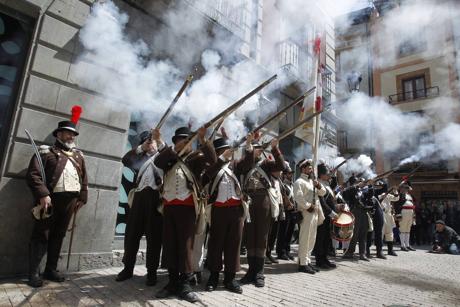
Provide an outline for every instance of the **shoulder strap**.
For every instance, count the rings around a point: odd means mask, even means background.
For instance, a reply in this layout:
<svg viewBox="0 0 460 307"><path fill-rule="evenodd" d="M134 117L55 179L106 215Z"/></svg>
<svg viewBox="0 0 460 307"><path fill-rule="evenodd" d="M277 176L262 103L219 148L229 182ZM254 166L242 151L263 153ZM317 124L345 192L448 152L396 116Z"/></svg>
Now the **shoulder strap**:
<svg viewBox="0 0 460 307"><path fill-rule="evenodd" d="M225 172L224 166L223 168L221 168L215 178L211 187L210 194L211 195L213 194L216 189L218 184L219 184Z"/></svg>
<svg viewBox="0 0 460 307"><path fill-rule="evenodd" d="M267 182L270 188L271 186L272 188L272 184L268 176L264 170L260 167L262 161L259 161L255 166L255 167L250 170L247 174L244 180L244 184L242 185L246 186L247 182L251 176L253 176L255 172L258 172Z"/></svg>
<svg viewBox="0 0 460 307"><path fill-rule="evenodd" d="M71 156L67 156L67 157L71 162L76 169L78 173L79 172L81 174L79 174L81 177L82 171L80 166L75 159Z"/></svg>

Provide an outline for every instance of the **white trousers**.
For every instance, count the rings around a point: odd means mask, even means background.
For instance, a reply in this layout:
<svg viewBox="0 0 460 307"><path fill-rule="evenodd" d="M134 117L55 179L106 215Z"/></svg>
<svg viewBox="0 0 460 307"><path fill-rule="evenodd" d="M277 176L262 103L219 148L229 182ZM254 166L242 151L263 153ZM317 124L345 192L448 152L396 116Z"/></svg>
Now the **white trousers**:
<svg viewBox="0 0 460 307"><path fill-rule="evenodd" d="M203 269L204 256L203 258L204 251L204 243L206 236L206 232L203 232L203 234L195 235L194 240L194 242L192 254L192 267L194 272L201 272Z"/></svg>
<svg viewBox="0 0 460 307"><path fill-rule="evenodd" d="M384 216L384 226L383 230L384 240L386 242L393 242L394 239L393 228L396 226L393 215L392 216L391 212L386 213L385 211Z"/></svg>
<svg viewBox="0 0 460 307"><path fill-rule="evenodd" d="M302 211L303 219L300 226L299 237L299 251L298 249L299 264L303 266L307 265L311 263L311 253L314 247L316 239L318 222L318 215L317 211L310 213L306 211Z"/></svg>
<svg viewBox="0 0 460 307"><path fill-rule="evenodd" d="M400 232L403 233L410 233L411 228L413 223L413 217L414 211L411 209L402 209L401 214L401 220L399 224Z"/></svg>

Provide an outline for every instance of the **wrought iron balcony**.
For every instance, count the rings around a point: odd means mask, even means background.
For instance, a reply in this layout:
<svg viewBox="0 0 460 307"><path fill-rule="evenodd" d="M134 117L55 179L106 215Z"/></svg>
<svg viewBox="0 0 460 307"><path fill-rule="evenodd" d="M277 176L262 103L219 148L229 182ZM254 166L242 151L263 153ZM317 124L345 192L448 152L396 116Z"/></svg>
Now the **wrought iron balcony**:
<svg viewBox="0 0 460 307"><path fill-rule="evenodd" d="M389 103L392 104L397 104L397 103L410 101L418 99L426 98L430 98L439 96L439 87L437 86L433 86L435 87L432 87L416 90L405 92L394 94L389 96Z"/></svg>
<svg viewBox="0 0 460 307"><path fill-rule="evenodd" d="M193 6L204 14L242 39L245 39L245 32L244 28L246 23L246 19L245 12L247 4L247 0L186 0Z"/></svg>

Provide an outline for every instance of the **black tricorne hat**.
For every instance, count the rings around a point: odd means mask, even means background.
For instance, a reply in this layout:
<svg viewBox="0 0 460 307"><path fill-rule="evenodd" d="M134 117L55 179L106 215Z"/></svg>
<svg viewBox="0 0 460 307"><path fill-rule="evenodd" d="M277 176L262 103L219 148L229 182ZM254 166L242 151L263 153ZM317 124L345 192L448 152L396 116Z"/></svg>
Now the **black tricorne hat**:
<svg viewBox="0 0 460 307"><path fill-rule="evenodd" d="M70 121L62 121L58 123L58 128L56 128L53 132L53 136L55 137L57 136L57 132L65 130L70 131L75 133L75 135L79 135L79 133L76 129L76 125L74 122Z"/></svg>
<svg viewBox="0 0 460 307"><path fill-rule="evenodd" d="M172 138L173 143L176 143L177 140L182 138L186 138L190 136L191 135L191 131L190 131L189 127L180 127L175 131L175 135Z"/></svg>
<svg viewBox="0 0 460 307"><path fill-rule="evenodd" d="M224 149L230 148L229 144L228 144L226 139L222 138L218 138L213 141L213 145L215 149L215 150Z"/></svg>

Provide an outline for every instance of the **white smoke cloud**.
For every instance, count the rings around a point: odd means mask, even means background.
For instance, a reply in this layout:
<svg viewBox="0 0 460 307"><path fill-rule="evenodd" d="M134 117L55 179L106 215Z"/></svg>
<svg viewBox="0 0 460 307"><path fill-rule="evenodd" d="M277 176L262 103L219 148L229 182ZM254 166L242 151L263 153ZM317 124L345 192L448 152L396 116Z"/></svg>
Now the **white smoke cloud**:
<svg viewBox="0 0 460 307"><path fill-rule="evenodd" d="M458 120L459 113L458 102L452 90L449 63L460 63L460 54L452 48L450 35L453 34L460 38L459 32L452 24L460 15L460 7L454 2L440 2L421 0L403 1L400 6L384 12L379 18L379 22L371 25L371 42L377 45L373 52L371 61L374 67L384 69L392 66L404 59L400 53L405 48L416 48L416 57L408 57L407 61L416 59L435 60L437 65L431 67L432 83L436 76L445 76L444 80L434 80L435 85L439 85L441 97L432 100L420 113L405 113L390 104L382 97L369 97L364 94L355 94L345 103L337 106L337 114L343 120L345 129L354 135L355 146L361 149L370 149L383 150L386 156L402 160L400 165L412 162L457 158L460 147L455 137L458 127L453 122ZM356 47L341 54L340 65L343 69L342 77L353 70L366 73L369 57L369 50L358 43ZM352 21L342 19L336 23L341 33L354 33L355 28L350 28ZM421 134L427 134L431 136L423 139Z"/></svg>
<svg viewBox="0 0 460 307"><path fill-rule="evenodd" d="M204 17L199 21L191 18L190 7L181 4L167 11L165 18L167 24L155 33L152 45L148 45L143 41L130 41L125 29L130 18L111 1L94 4L92 11L80 33L80 40L86 51L79 57L76 67L76 82L83 86L102 93L123 105L139 119L145 122L143 126L147 129L157 122L182 84L185 66L188 70L197 62L204 68L204 75L194 80L175 108L171 117L166 123L166 140L178 125L193 124L193 130L212 118L228 106L274 74L262 69L250 59L241 60L233 65L223 65L222 60L231 56L235 52L230 33L226 36L220 34L211 39L207 32L207 24ZM267 93L283 84L279 81L273 83L251 98L235 113L230 116L224 123L230 138L242 137L247 131L242 121L249 113L253 114L259 107L259 94ZM250 116L254 121L276 108L277 101L273 101L275 107L259 109L256 116ZM203 49L208 46L218 45L223 50Z"/></svg>

